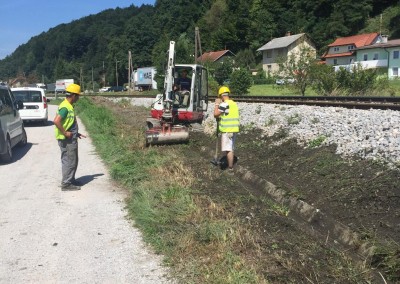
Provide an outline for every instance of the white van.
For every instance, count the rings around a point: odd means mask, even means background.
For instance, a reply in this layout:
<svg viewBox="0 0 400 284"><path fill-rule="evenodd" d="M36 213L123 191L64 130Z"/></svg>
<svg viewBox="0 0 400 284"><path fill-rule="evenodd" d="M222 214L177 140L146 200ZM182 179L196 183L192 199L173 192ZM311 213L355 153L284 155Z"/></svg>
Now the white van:
<svg viewBox="0 0 400 284"><path fill-rule="evenodd" d="M11 88L12 93L17 101L22 101L24 105L24 108L19 110L21 117L23 121L38 121L43 123L43 125L46 125L48 120L48 105L49 99L46 98L44 90L40 88L28 87L19 87L17 88Z"/></svg>
<svg viewBox="0 0 400 284"><path fill-rule="evenodd" d="M12 148L17 145L21 146L25 146L27 143L27 137L25 129L18 110L23 107L23 103L20 101L16 102L10 90L6 85L0 84L0 162L11 162L13 155Z"/></svg>

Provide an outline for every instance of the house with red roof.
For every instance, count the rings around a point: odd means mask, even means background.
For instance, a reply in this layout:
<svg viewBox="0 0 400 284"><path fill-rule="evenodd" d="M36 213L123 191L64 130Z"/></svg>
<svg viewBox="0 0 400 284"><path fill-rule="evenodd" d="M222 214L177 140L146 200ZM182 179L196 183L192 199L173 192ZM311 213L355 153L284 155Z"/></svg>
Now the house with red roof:
<svg viewBox="0 0 400 284"><path fill-rule="evenodd" d="M387 74L388 78L391 79L400 77L399 69L400 67L400 39L388 40L388 37L377 33L371 33L367 34L364 34L340 38L336 39L332 44L328 45L329 49L321 58L325 60L326 64L333 65L336 71L340 68L344 68L348 70L355 66L359 65L365 69L377 69L380 74Z"/></svg>
<svg viewBox="0 0 400 284"><path fill-rule="evenodd" d="M360 48L374 44L382 41L382 38L379 33L371 33L367 34L363 34L345 37L338 38L332 43L328 45L329 49L321 58L321 59L325 60L326 64L337 66L338 65L346 65L353 64L356 60L356 49Z"/></svg>
<svg viewBox="0 0 400 284"><path fill-rule="evenodd" d="M222 62L228 57L233 57L236 55L229 50L221 50L219 51L213 51L205 53L199 57L198 56L197 61L202 63L209 62Z"/></svg>

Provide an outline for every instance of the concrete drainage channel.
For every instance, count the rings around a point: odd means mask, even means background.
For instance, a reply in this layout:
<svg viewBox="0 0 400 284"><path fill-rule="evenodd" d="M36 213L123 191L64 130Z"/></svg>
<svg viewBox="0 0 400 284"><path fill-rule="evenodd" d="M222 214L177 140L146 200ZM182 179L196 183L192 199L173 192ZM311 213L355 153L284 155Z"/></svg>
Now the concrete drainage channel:
<svg viewBox="0 0 400 284"><path fill-rule="evenodd" d="M258 188L264 189L266 194L275 201L289 208L291 218L297 222L305 224L304 229L305 232L324 240L326 246L337 247L338 245L343 247L352 254L350 256L353 260L362 265L366 259L371 257L374 251L374 245L361 239L359 235L347 226L339 222L330 216L326 214L320 209L296 198L287 196L287 193L272 183L256 175L244 167L237 165L235 167L235 176L248 184ZM202 151L207 152L208 156L212 157L212 152L203 148ZM382 279L382 274L376 270L376 277Z"/></svg>
<svg viewBox="0 0 400 284"><path fill-rule="evenodd" d="M363 241L357 233L353 231L347 226L339 222L328 215L324 214L322 210L311 205L303 201L292 197L288 197L286 192L270 182L257 176L247 169L239 165L236 165L235 170L235 175L245 182L264 189L267 195L277 202L290 208L292 217L297 221L305 223L309 225L305 230L312 235L316 235L323 236L325 240L325 245L334 247L339 244L347 248L354 253L350 255L353 260L362 265L365 263L365 259L370 258L374 252L375 246L369 242ZM375 270L377 279L379 278L384 279L381 273L377 270Z"/></svg>
<svg viewBox="0 0 400 284"><path fill-rule="evenodd" d="M317 231L321 234L326 236L326 244L338 242L343 245L352 249L364 257L370 256L374 249L373 245L365 242L363 243L357 233L353 232L350 228L327 215L320 209L313 206L301 200L291 197L286 197L287 193L271 183L257 176L243 167L237 165L236 172L239 178L249 183L264 189L269 196L276 201L288 207L300 218L311 226L313 230Z"/></svg>

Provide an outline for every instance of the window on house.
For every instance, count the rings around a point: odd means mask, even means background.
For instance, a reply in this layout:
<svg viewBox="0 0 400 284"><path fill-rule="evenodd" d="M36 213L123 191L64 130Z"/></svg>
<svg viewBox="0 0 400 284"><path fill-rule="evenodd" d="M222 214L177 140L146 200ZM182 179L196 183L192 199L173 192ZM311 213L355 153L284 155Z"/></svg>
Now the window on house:
<svg viewBox="0 0 400 284"><path fill-rule="evenodd" d="M373 60L378 60L379 58L379 57L378 53L374 53Z"/></svg>
<svg viewBox="0 0 400 284"><path fill-rule="evenodd" d="M335 52L339 51L339 47L334 47L334 52Z"/></svg>
<svg viewBox="0 0 400 284"><path fill-rule="evenodd" d="M368 54L363 54L363 60L366 61L368 60Z"/></svg>
<svg viewBox="0 0 400 284"><path fill-rule="evenodd" d="M271 65L267 65L267 70L268 72L272 70L272 66Z"/></svg>
<svg viewBox="0 0 400 284"><path fill-rule="evenodd" d="M399 51L397 50L395 51L393 51L393 59L399 59Z"/></svg>
<svg viewBox="0 0 400 284"><path fill-rule="evenodd" d="M336 65L337 65L337 59L333 59L333 64Z"/></svg>
<svg viewBox="0 0 400 284"><path fill-rule="evenodd" d="M272 50L267 50L266 53L266 57L268 58L272 58Z"/></svg>
<svg viewBox="0 0 400 284"><path fill-rule="evenodd" d="M349 45L348 48L348 50L353 50L354 49L354 45Z"/></svg>
<svg viewBox="0 0 400 284"><path fill-rule="evenodd" d="M393 67L392 70L392 75L396 77L399 77L399 72L398 67Z"/></svg>

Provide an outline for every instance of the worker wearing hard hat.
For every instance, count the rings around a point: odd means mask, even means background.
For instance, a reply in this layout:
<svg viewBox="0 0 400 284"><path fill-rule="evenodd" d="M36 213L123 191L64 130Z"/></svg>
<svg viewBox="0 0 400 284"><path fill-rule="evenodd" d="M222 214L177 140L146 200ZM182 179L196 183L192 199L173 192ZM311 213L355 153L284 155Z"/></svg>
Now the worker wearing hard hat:
<svg viewBox="0 0 400 284"><path fill-rule="evenodd" d="M191 79L187 77L188 73L189 72L185 69L184 68L181 72L181 76L177 79L175 86L175 90L184 91L190 91L191 85Z"/></svg>
<svg viewBox="0 0 400 284"><path fill-rule="evenodd" d="M228 163L228 173L233 174L234 158L234 147L237 134L239 131L239 110L237 104L230 97L231 92L228 87L222 86L219 90L218 97L215 101L214 116L215 118L220 119L219 124L219 130L222 134L221 135L221 151L225 153Z"/></svg>
<svg viewBox="0 0 400 284"><path fill-rule="evenodd" d="M61 152L62 174L61 188L63 191L80 190L80 184L74 179L78 164L78 146L77 139L87 137L78 132L78 125L75 114L74 105L79 99L81 92L80 86L76 84L70 84L66 89L66 98L59 106L54 121L56 138L58 142Z"/></svg>

